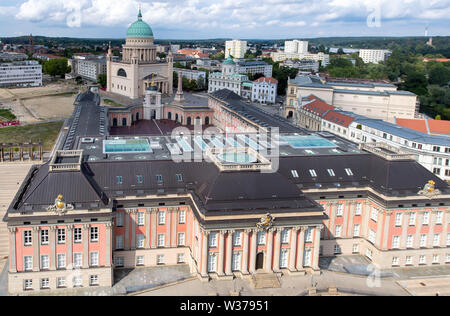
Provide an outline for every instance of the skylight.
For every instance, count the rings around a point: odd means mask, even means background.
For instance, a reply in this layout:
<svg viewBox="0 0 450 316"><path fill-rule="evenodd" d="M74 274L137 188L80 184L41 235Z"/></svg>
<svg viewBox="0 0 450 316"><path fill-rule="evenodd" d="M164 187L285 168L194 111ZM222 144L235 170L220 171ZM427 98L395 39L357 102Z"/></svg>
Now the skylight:
<svg viewBox="0 0 450 316"><path fill-rule="evenodd" d="M310 169L309 171L312 177L317 177L317 174L315 170L314 169Z"/></svg>
<svg viewBox="0 0 450 316"><path fill-rule="evenodd" d="M353 173L351 169L349 168L345 168L345 170L348 176L353 176Z"/></svg>
<svg viewBox="0 0 450 316"><path fill-rule="evenodd" d="M297 171L295 170L291 170L292 175L294 178L298 178L299 176Z"/></svg>
<svg viewBox="0 0 450 316"><path fill-rule="evenodd" d="M328 172L330 176L334 177L335 175L335 174L333 169L327 169Z"/></svg>

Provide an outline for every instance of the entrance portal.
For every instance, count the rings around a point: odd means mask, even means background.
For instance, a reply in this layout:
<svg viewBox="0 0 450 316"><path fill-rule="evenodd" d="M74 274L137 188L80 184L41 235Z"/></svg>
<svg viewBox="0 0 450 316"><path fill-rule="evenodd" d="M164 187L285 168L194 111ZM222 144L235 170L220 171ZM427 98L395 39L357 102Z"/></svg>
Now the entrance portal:
<svg viewBox="0 0 450 316"><path fill-rule="evenodd" d="M264 254L265 253L261 252L257 254L256 259L256 270L263 269L264 263Z"/></svg>

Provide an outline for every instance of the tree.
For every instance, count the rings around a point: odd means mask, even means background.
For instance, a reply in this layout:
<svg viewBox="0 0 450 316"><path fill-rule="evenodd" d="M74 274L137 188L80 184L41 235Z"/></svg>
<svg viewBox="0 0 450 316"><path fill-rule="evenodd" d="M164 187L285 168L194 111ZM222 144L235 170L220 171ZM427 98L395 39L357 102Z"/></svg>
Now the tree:
<svg viewBox="0 0 450 316"><path fill-rule="evenodd" d="M337 52L337 54L342 55L344 54L344 50L341 48L339 48Z"/></svg>
<svg viewBox="0 0 450 316"><path fill-rule="evenodd" d="M440 85L441 86L447 84L450 80L450 69L441 65L436 65L436 66L432 68L429 72L429 83L432 84Z"/></svg>
<svg viewBox="0 0 450 316"><path fill-rule="evenodd" d="M55 59L51 59L48 61L44 62L43 67L44 74L45 73L51 75L52 77L59 76L63 77L65 74L71 72L71 67L69 66L66 58L59 58Z"/></svg>
<svg viewBox="0 0 450 316"><path fill-rule="evenodd" d="M107 78L106 74L102 74L98 75L98 81L97 81L99 85L103 88L106 88L107 82Z"/></svg>
<svg viewBox="0 0 450 316"><path fill-rule="evenodd" d="M424 74L417 72L411 72L407 77L404 83L404 86L405 90L410 91L418 95L426 95L428 92L427 87L428 83L426 78Z"/></svg>

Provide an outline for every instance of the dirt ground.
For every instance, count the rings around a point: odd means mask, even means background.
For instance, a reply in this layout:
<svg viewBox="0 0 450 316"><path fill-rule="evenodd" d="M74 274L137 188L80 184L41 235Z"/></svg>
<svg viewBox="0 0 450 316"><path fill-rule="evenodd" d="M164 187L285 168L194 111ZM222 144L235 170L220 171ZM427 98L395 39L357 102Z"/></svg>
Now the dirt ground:
<svg viewBox="0 0 450 316"><path fill-rule="evenodd" d="M78 88L72 85L64 83L55 83L42 87L23 88L13 89L0 89L0 107L9 109L16 115L18 120L23 124L52 120L68 118L72 114L74 106L73 105Z"/></svg>

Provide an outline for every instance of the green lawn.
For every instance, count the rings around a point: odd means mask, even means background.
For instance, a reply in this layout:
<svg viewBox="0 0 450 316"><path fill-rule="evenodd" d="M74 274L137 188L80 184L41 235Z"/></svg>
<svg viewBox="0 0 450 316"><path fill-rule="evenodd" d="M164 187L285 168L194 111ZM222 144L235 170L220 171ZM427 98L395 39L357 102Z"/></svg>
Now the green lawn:
<svg viewBox="0 0 450 316"><path fill-rule="evenodd" d="M115 107L124 107L124 105L118 103L110 99L103 99L103 102L108 105Z"/></svg>
<svg viewBox="0 0 450 316"><path fill-rule="evenodd" d="M63 120L58 122L45 123L23 126L17 126L4 128L0 128L0 143L14 143L35 142L42 141L44 146L44 150L48 151L51 150L56 140L60 130L63 124Z"/></svg>
<svg viewBox="0 0 450 316"><path fill-rule="evenodd" d="M16 117L10 110L4 109L0 109L0 117L5 118L7 120L15 120L16 118Z"/></svg>

